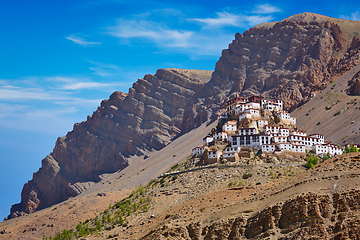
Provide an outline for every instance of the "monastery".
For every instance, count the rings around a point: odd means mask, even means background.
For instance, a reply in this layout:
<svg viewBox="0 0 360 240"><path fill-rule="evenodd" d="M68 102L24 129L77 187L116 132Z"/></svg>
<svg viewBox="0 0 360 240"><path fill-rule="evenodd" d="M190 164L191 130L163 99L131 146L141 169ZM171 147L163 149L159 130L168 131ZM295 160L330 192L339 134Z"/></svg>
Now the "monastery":
<svg viewBox="0 0 360 240"><path fill-rule="evenodd" d="M257 96L253 96L248 98L240 97L235 97L225 101L224 112L218 116L218 127L212 131L213 132L203 138L203 146L192 149L192 155L198 157L202 157L206 160L205 164L215 163L221 159L226 159L233 162L239 160L239 154L242 148L250 149L248 148L259 149L263 153L272 153L279 154L285 151L304 153L309 150L321 157L328 153L332 156L342 154L344 149L337 146L329 142L325 141L324 136L320 134L314 134L308 135L306 132L296 128L296 118L291 117L289 113L283 110L283 101L278 99L272 100ZM228 144L223 150L214 150L211 147L220 144Z"/></svg>

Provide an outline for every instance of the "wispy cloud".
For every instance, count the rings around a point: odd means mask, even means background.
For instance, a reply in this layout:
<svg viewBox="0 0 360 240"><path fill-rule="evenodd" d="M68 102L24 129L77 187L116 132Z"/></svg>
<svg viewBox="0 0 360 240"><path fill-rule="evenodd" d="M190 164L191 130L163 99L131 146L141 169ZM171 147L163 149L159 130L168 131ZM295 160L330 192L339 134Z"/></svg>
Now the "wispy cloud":
<svg viewBox="0 0 360 240"><path fill-rule="evenodd" d="M216 18L191 18L187 19L190 21L194 21L200 23L205 24L206 27L217 27L232 26L241 27L243 24L242 16L226 12L218 12Z"/></svg>
<svg viewBox="0 0 360 240"><path fill-rule="evenodd" d="M65 37L65 38L75 43L84 47L90 47L94 46L99 45L103 42L91 42L87 41L84 39L83 38L72 35L69 35L71 36Z"/></svg>
<svg viewBox="0 0 360 240"><path fill-rule="evenodd" d="M255 10L251 12L253 13L258 14L270 14L280 12L282 12L283 11L279 8L270 4L264 4L260 5L256 5L255 8Z"/></svg>
<svg viewBox="0 0 360 240"><path fill-rule="evenodd" d="M340 15L340 17L338 18L349 20L360 21L360 13L359 11L355 11L357 12L354 12L349 15Z"/></svg>
<svg viewBox="0 0 360 240"><path fill-rule="evenodd" d="M106 77L111 76L119 72L120 70L121 69L117 66L113 64L106 64L90 61L89 62L94 65L93 67L89 67L89 69L93 71L95 75L102 76L102 77Z"/></svg>
<svg viewBox="0 0 360 240"><path fill-rule="evenodd" d="M91 82L76 82L78 83L65 84L62 89L67 90L73 90L88 89L92 89L101 87L105 87L114 86L114 84L105 83Z"/></svg>
<svg viewBox="0 0 360 240"><path fill-rule="evenodd" d="M95 89L113 86L117 86L116 85L115 83L102 83L98 82L90 81L86 79L82 79L63 77L53 77L46 80L51 81L63 82L65 84L58 85L53 89L64 90L74 90L91 89Z"/></svg>
<svg viewBox="0 0 360 240"><path fill-rule="evenodd" d="M261 23L265 23L273 20L274 18L274 17L270 15L266 16L253 15L251 16L247 16L245 17L246 21L246 22L249 26L253 26L257 25Z"/></svg>
<svg viewBox="0 0 360 240"><path fill-rule="evenodd" d="M75 113L79 112L79 108L75 106L71 105L58 107L49 106L42 108L35 105L13 104L1 103L0 101L0 126L5 126L5 127L19 130L24 131L28 131L38 133L40 132L48 134L64 135L68 131L70 131L73 124L78 121L85 120L85 113L82 118L78 118L74 117Z"/></svg>
<svg viewBox="0 0 360 240"><path fill-rule="evenodd" d="M175 18L165 22L158 18L155 10L149 11L145 13L125 18L118 19L115 24L106 28L106 33L119 39L121 44L128 44L134 42L138 45L141 41L144 44L152 43L161 51L165 51L174 50L180 53L190 54L194 57L199 56L219 55L222 49L227 47L229 43L233 39L234 31L229 31L229 27L246 28L254 26L260 23L271 21L275 18L270 15L251 14L247 15L222 11L224 12L217 12L215 17L211 18L189 18L184 16L181 12L171 9L166 11L168 16ZM106 76L109 72L106 68L97 66L89 68L99 75ZM179 28L179 26L186 26L186 28ZM200 25L201 29L197 26Z"/></svg>
<svg viewBox="0 0 360 240"><path fill-rule="evenodd" d="M48 92L46 92L42 89L36 88L26 88L8 85L4 85L6 86L0 86L0 100L7 101L17 100L15 101L24 100L54 100L67 99L62 96L53 95Z"/></svg>
<svg viewBox="0 0 360 240"><path fill-rule="evenodd" d="M63 134L70 130L74 122L85 120L86 115L90 114L100 103L99 94L92 94L94 91L81 92L81 90L90 89L108 88L110 94L113 90L109 87L112 83L103 83L88 81L80 81L76 78L58 77L48 78L41 77L37 78L0 80L0 126L21 130L38 132ZM80 90L75 92L72 90ZM59 83L61 87L58 87Z"/></svg>
<svg viewBox="0 0 360 240"><path fill-rule="evenodd" d="M274 17L270 15L250 15L236 14L225 12L220 12L222 13L217 13L217 17L215 18L191 18L187 20L192 21L194 21L203 24L205 28L219 28L228 26L237 27L250 27L256 25L260 23L271 21Z"/></svg>
<svg viewBox="0 0 360 240"><path fill-rule="evenodd" d="M119 38L128 39L147 39L165 47L176 47L181 48L188 47L189 43L189 40L193 33L192 31L180 30L176 30L170 29L166 26L162 26L158 23L150 21L144 20L132 20L118 19L117 24L114 26L108 27L108 34Z"/></svg>

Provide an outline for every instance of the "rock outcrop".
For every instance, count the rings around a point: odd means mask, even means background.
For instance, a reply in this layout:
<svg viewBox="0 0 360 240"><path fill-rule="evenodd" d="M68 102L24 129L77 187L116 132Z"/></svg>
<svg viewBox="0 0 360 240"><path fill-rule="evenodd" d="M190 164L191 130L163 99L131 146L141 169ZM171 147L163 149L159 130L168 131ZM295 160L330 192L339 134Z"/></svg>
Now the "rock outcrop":
<svg viewBox="0 0 360 240"><path fill-rule="evenodd" d="M269 207L247 219L241 216L234 219L222 220L203 227L200 223L191 223L185 227L180 226L176 228L164 228L156 230L150 233L142 239L228 239L267 239L272 236L278 239L358 239L360 227L360 221L358 218L360 211L360 191L352 189L344 192L329 194L324 194L308 193L297 196L285 202ZM196 225L196 231L193 230Z"/></svg>
<svg viewBox="0 0 360 240"><path fill-rule="evenodd" d="M185 205L185 209L196 209L195 202L200 201L199 206L207 205L208 210L207 215L201 218L196 218L196 211L190 215L195 219L179 221L175 219L162 222L157 229L152 230L141 239L235 239L355 239L359 239L360 195L360 189L358 185L360 162L360 155L356 152L336 156L324 161L290 180L271 184L278 185L273 191L267 192L265 185L257 190L253 196L243 200L239 200L238 196L246 193L238 193L237 197L226 195L235 200L231 204L220 199L225 207L221 208L219 204L214 204L211 209L202 198L194 199L189 203ZM214 201L220 196L208 192L206 198Z"/></svg>
<svg viewBox="0 0 360 240"><path fill-rule="evenodd" d="M352 79L348 82L348 86L347 93L350 95L358 95L356 96L360 95L360 72L358 72L358 73L354 75Z"/></svg>
<svg viewBox="0 0 360 240"><path fill-rule="evenodd" d="M117 171L128 166L128 157L135 155L142 155L149 151L161 149L169 143L171 139L179 135L184 113L196 91L210 79L212 71L169 69L159 69L155 75L148 75L134 83L128 94L120 92L114 92L108 100L102 101L101 105L86 121L75 124L73 130L63 137L58 138L53 152L42 160L42 167L33 175L33 179L25 184L21 194L21 202L12 206L11 213L8 218L12 218L47 207L65 200L82 192L90 184L100 180L99 175Z"/></svg>

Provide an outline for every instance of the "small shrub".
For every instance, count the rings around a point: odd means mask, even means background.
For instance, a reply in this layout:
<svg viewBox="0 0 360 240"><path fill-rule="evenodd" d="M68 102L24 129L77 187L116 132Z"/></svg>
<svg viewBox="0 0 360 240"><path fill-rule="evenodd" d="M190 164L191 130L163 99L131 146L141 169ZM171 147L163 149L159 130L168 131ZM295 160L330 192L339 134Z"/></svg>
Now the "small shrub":
<svg viewBox="0 0 360 240"><path fill-rule="evenodd" d="M315 125L320 125L320 122L319 122Z"/></svg>
<svg viewBox="0 0 360 240"><path fill-rule="evenodd" d="M171 169L172 171L178 168L179 166L179 164L176 164L172 166ZM174 156L176 156L175 154Z"/></svg>
<svg viewBox="0 0 360 240"><path fill-rule="evenodd" d="M340 114L340 111L339 111L335 113L334 116L336 116Z"/></svg>
<svg viewBox="0 0 360 240"><path fill-rule="evenodd" d="M345 148L345 153L355 152L359 152L359 149L353 145L351 143L349 146L348 144Z"/></svg>
<svg viewBox="0 0 360 240"><path fill-rule="evenodd" d="M324 153L323 160L324 161L330 158L331 157L329 153L329 152L325 154Z"/></svg>
<svg viewBox="0 0 360 240"><path fill-rule="evenodd" d="M253 176L252 175L251 173L244 173L243 175L243 179L247 179Z"/></svg>
<svg viewBox="0 0 360 240"><path fill-rule="evenodd" d="M139 192L140 190L140 195L143 195L144 193L144 188L145 187L141 186Z"/></svg>
<svg viewBox="0 0 360 240"><path fill-rule="evenodd" d="M318 164L319 159L316 155L312 154L307 154L306 161L307 161L306 166L306 167L310 169L311 168L315 166L317 164Z"/></svg>

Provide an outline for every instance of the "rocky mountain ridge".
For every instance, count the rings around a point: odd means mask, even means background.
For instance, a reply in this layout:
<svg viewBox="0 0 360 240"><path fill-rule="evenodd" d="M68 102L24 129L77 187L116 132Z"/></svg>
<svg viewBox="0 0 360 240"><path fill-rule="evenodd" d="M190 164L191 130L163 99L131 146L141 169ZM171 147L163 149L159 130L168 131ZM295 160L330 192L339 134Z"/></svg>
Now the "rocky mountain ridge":
<svg viewBox="0 0 360 240"><path fill-rule="evenodd" d="M12 206L8 219L36 211L60 202L77 195L96 182L100 180L99 175L113 172L123 169L129 165L128 160L131 156L142 155L154 150L159 150L168 144L172 138L179 134L184 111L197 90L210 79L211 71L170 69L159 69L155 75L147 75L133 84L128 93L114 92L108 100L102 101L101 105L86 121L74 124L74 129L65 136L58 138L53 152L42 160L42 166L39 171L33 174L33 179L25 184L21 194L21 202Z"/></svg>
<svg viewBox="0 0 360 240"><path fill-rule="evenodd" d="M360 22L341 21L323 16L306 13L289 18L277 23L262 24L241 34L237 33L233 42L222 53L213 73L209 71L170 69L159 69L155 75L147 75L133 84L128 93L114 92L85 122L74 124L74 129L65 136L58 139L53 152L43 159L41 168L33 175L33 179L24 185L20 203L12 206L10 218L33 212L65 200L80 193L86 188L100 180L99 175L108 172L112 172L126 168L130 157L135 155L139 156L164 147L173 139L199 126L210 119L215 120L224 100L234 93L245 96L260 95L271 98L280 98L284 100L286 109L291 110L307 101L319 91L335 77L342 74L357 64L359 39L354 36L360 32Z"/></svg>
<svg viewBox="0 0 360 240"><path fill-rule="evenodd" d="M331 81L331 79L342 74L350 69L359 62L356 58L359 48L358 44L360 29L360 22L341 20L310 13L304 13L293 16L277 23L271 23L261 24L246 31L242 34L237 33L229 48L223 50L222 55L217 63L211 79L203 88L191 109L185 113L187 125L183 127L185 131L197 125L220 110L218 103L223 101L232 94L236 94L246 97L253 95L259 95L274 99L278 98L284 100L286 110L290 111L307 101Z"/></svg>

